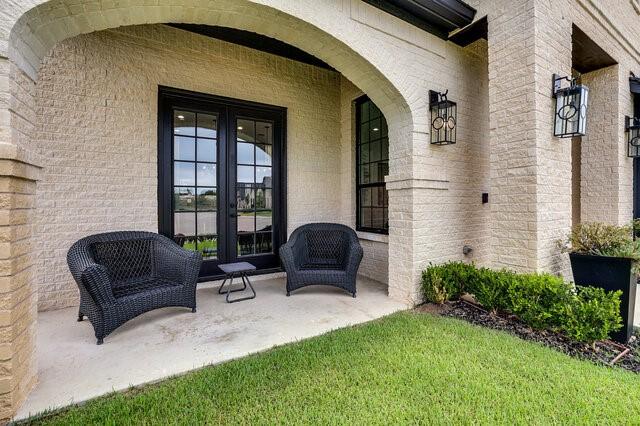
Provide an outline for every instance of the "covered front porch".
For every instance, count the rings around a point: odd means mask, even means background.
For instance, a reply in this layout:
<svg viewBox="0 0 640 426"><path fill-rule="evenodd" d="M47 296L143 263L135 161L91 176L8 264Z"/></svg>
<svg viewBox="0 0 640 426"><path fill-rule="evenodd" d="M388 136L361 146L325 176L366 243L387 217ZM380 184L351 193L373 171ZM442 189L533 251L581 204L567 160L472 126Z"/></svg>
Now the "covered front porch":
<svg viewBox="0 0 640 426"><path fill-rule="evenodd" d="M84 401L107 393L158 380L212 364L219 363L284 344L322 334L331 330L369 321L405 308L402 304L388 297L386 285L364 278L358 279L358 297L354 299L349 294L332 287L309 287L297 291L290 297L285 296L285 279L282 273L255 277L253 281L257 294L256 299L227 305L224 296L217 293L218 282L202 283L197 290L198 311L194 314L186 308L166 308L147 313L129 322L110 335L101 346L96 345L93 330L89 322L78 323L74 321L77 311L75 307L39 313L37 341L38 383L16 417L24 418L42 411Z"/></svg>

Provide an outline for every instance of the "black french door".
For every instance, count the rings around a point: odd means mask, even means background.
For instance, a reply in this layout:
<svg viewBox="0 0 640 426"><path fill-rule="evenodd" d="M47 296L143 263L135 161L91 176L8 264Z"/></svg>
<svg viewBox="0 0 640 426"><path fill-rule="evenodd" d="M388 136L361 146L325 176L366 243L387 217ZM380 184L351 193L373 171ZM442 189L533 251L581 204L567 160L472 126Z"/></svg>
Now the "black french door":
<svg viewBox="0 0 640 426"><path fill-rule="evenodd" d="M200 274L202 280L221 276L219 264L246 260L262 271L268 272L280 268L278 249L286 239L285 131L286 109L279 107L161 87L159 93L158 177L159 232L171 238L184 248L200 251L204 259Z"/></svg>

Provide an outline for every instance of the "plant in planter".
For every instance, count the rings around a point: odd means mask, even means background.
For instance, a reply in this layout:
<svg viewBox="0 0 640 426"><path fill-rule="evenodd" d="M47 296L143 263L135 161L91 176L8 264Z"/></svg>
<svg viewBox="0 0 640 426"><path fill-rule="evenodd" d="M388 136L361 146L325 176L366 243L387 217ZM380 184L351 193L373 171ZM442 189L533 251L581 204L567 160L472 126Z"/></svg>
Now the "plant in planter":
<svg viewBox="0 0 640 426"><path fill-rule="evenodd" d="M609 291L618 291L622 292L620 308L620 313L623 322L620 330L612 334L613 339L622 343L627 343L633 332L633 320L635 304L637 281L636 275L640 267L640 240L634 240L632 226L618 226L600 223L585 223L575 227L561 245L562 250L569 253L575 285L580 286L599 287Z"/></svg>

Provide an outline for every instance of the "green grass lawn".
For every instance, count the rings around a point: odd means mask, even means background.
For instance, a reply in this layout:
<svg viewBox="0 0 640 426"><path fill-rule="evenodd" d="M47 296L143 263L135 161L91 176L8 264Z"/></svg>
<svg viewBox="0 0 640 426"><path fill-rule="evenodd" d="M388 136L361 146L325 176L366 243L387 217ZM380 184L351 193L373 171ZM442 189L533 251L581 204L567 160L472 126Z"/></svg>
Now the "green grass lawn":
<svg viewBox="0 0 640 426"><path fill-rule="evenodd" d="M503 333L474 326L458 320L408 312L403 312L360 326L341 330L217 366L210 367L148 387L105 397L37 421L46 424L362 424L557 424L627 424L640 422L640 375L591 364Z"/></svg>

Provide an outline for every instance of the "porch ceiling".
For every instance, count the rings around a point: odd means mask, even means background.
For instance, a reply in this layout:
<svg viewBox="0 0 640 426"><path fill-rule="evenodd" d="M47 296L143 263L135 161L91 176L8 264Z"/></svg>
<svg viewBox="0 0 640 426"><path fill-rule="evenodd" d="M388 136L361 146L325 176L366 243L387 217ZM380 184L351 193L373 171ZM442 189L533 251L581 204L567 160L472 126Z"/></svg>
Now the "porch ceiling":
<svg viewBox="0 0 640 426"><path fill-rule="evenodd" d="M39 371L39 383L18 413L17 420L47 409L84 401L115 390L119 390L183 373L206 365L218 363L287 343L321 334L334 329L368 321L406 308L388 297L386 286L364 279L358 279L358 295L356 299L338 289L327 287L310 287L297 291L290 297L285 297L284 278L254 279L257 299L233 304L226 304L223 296L217 294L217 283L205 283L198 287L198 313L192 314L189 309L169 308L149 312L129 322L107 337L103 345L97 347L90 323L86 320L80 324L75 321L78 308L72 308L41 313L38 318L37 352Z"/></svg>

